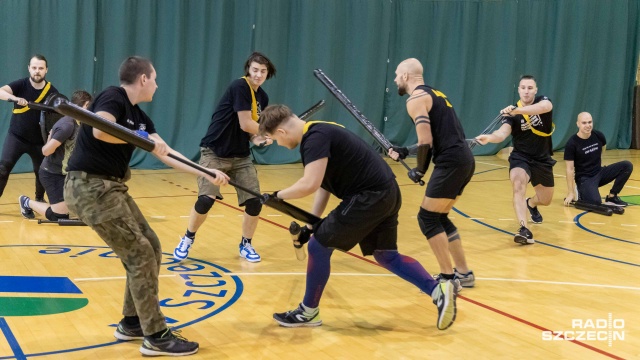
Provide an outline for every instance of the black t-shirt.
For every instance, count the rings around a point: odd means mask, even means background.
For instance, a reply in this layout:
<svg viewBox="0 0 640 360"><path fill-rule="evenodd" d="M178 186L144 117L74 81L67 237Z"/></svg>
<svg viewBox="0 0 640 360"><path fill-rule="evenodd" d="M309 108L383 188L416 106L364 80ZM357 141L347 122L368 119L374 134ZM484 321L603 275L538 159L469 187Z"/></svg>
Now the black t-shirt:
<svg viewBox="0 0 640 360"><path fill-rule="evenodd" d="M249 145L250 134L241 129L237 112L242 111L251 111L252 105L251 89L244 77L233 81L222 96L214 113L208 130L201 142L200 146L210 148L217 156L226 158L237 157L246 157L250 155L250 143ZM269 98L265 91L260 87L255 93L257 105L258 116L262 110L268 106Z"/></svg>
<svg viewBox="0 0 640 360"><path fill-rule="evenodd" d="M465 139L466 139L462 126L451 104L443 93L427 85L421 85L416 88L421 89L427 92L433 98L432 107L429 112L430 122L433 140L433 160L434 166L452 166L469 163L474 161L473 156Z"/></svg>
<svg viewBox="0 0 640 360"><path fill-rule="evenodd" d="M93 128L82 123L77 137L76 146L69 161L67 171L82 171L92 174L111 176L124 178L128 168L135 146L130 144L113 144L96 139L93 135ZM143 130L151 134L156 133L154 125L150 118L136 105L132 105L123 87L112 87L106 89L96 97L89 110L95 113L101 111L107 112L116 118L116 123L134 131Z"/></svg>
<svg viewBox="0 0 640 360"><path fill-rule="evenodd" d="M14 135L24 140L29 143L35 144L44 145L39 123L41 111L30 109L25 112L19 113L24 107L14 103L14 108L10 123L9 132ZM14 96L23 98L30 102L34 102L40 98L40 102L44 101L47 95L54 93L58 93L58 91L52 84L45 94L42 94L46 88L46 83L44 89L35 89L32 85L28 77L7 84L12 90Z"/></svg>
<svg viewBox="0 0 640 360"><path fill-rule="evenodd" d="M302 161L305 166L314 161L324 158L328 158L328 163L321 187L341 199L345 197L352 196L365 191L374 191L388 189L390 181L396 177L387 163L366 143L361 139L341 126L329 123L318 122L310 124L301 141L300 150Z"/></svg>
<svg viewBox="0 0 640 360"><path fill-rule="evenodd" d="M64 116L56 122L51 131L51 138L61 142L61 145L57 147L53 153L46 157L41 164L41 168L48 172L56 174L64 174L63 170L70 156L70 151L73 147L79 126L73 118L66 116Z"/></svg>
<svg viewBox="0 0 640 360"><path fill-rule="evenodd" d="M592 133L588 139L582 139L576 133L568 140L565 146L564 160L574 161L575 175L575 180L579 181L584 178L596 176L601 169L601 159L603 148L606 144L606 140L604 134L593 129Z"/></svg>
<svg viewBox="0 0 640 360"><path fill-rule="evenodd" d="M512 128L511 134L513 138L513 152L519 153L529 158L540 161L547 161L553 154L551 136L541 136L534 133L531 129L532 127L538 131L547 134L551 133L552 129L552 111L543 114L533 115L529 115L530 125L525 119L523 115L516 115L512 117L505 117L502 121L503 124L508 123ZM543 95L535 97L533 105L541 101L550 99Z"/></svg>

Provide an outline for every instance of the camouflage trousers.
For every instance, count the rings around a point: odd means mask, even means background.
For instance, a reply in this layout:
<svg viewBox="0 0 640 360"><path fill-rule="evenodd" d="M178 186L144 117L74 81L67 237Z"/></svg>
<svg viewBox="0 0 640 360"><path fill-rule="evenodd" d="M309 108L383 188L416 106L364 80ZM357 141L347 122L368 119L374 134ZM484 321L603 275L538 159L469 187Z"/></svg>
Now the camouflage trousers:
<svg viewBox="0 0 640 360"><path fill-rule="evenodd" d="M136 204L128 193L128 187L121 181L113 181L99 176L74 171L67 174L64 189L64 198L70 210L77 214L79 218L93 229L120 259L126 271L126 284L124 297L123 316L139 316L144 335L148 335L164 330L167 326L159 305L159 271L162 258L161 244L156 234L151 228Z"/></svg>

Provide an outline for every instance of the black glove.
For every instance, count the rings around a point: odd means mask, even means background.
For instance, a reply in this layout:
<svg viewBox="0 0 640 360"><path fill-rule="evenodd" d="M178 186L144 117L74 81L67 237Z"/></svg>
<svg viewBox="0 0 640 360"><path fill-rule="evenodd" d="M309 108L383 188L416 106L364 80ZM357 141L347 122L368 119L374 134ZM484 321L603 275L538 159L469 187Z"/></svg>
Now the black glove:
<svg viewBox="0 0 640 360"><path fill-rule="evenodd" d="M302 226L300 234L298 238L298 241L301 246L308 242L313 232L314 231L310 229L306 226Z"/></svg>
<svg viewBox="0 0 640 360"><path fill-rule="evenodd" d="M261 195L260 201L262 204L266 204L275 202L279 202L283 200L277 197L277 195L278 191L275 191L275 192L271 194L265 193Z"/></svg>
<svg viewBox="0 0 640 360"><path fill-rule="evenodd" d="M409 149L406 147L392 146L391 149L399 154L399 159L404 160L409 154Z"/></svg>
<svg viewBox="0 0 640 360"><path fill-rule="evenodd" d="M418 183L423 178L425 174L421 172L416 168L412 168L408 173L408 177L415 183Z"/></svg>

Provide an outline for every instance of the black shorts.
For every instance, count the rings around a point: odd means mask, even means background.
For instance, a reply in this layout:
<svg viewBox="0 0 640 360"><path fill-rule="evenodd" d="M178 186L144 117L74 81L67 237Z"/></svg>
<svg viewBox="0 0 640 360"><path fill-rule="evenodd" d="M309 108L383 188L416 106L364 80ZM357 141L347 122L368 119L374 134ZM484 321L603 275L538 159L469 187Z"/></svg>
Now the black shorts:
<svg viewBox="0 0 640 360"><path fill-rule="evenodd" d="M44 187L50 204L56 204L64 201L63 192L64 187L65 175L59 174L55 174L47 171L41 168L39 171L39 179L41 183Z"/></svg>
<svg viewBox="0 0 640 360"><path fill-rule="evenodd" d="M375 250L397 250L397 238L398 212L401 206L401 194L397 183L394 178L388 185L387 189L379 191L366 191L350 197L346 197L318 226L314 233L316 240L325 247L348 251L359 243L363 255L372 255Z"/></svg>
<svg viewBox="0 0 640 360"><path fill-rule="evenodd" d="M432 198L438 198L455 199L462 194L464 189L471 179L475 169L475 161L457 166L437 166L435 167L427 185L427 189L425 191L425 196Z"/></svg>
<svg viewBox="0 0 640 360"><path fill-rule="evenodd" d="M530 181L533 186L541 185L547 187L554 187L553 166L557 162L550 157L543 161L531 159L524 155L513 151L509 157L510 171L515 168L522 168L530 178Z"/></svg>

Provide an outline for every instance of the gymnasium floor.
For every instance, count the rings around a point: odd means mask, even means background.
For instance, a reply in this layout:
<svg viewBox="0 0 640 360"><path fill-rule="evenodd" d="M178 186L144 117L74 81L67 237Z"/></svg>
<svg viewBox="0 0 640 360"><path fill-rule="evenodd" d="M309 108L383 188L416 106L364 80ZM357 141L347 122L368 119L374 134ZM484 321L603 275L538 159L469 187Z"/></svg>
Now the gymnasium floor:
<svg viewBox="0 0 640 360"><path fill-rule="evenodd" d="M516 230L506 159L497 156L477 157L476 173L451 216L460 231L470 266L476 274L476 288L464 290L458 298L458 316L454 325L446 331L436 330L436 309L429 297L379 266L370 258L362 257L357 247L348 253L334 252L332 274L321 303L322 327L290 329L277 326L270 315L293 308L303 299L306 263L295 258L287 228L291 219L265 207L254 244L264 261L252 265L237 256L242 214L231 186L224 190L225 200L217 203L199 232L189 260L177 265L170 255L186 227L188 214L195 200L196 178L173 170L134 171L129 190L162 241L166 257L161 270L160 295L166 319L188 339L200 342L200 351L191 359L517 359L571 359L640 358L640 322L637 307L640 302L640 235L640 150L612 150L603 154L604 165L628 158L636 168L621 196L631 204L624 215L608 217L561 206L566 190L562 153L556 153L556 189L552 206L540 208L545 223L531 226L537 244L527 247L512 242ZM0 359L138 359L140 342L116 342L112 334L120 317L125 272L119 261L90 228L39 224L21 217L17 202L19 194L33 195L33 174L13 174L0 202ZM399 251L417 258L430 272L438 272L435 259L417 224L416 214L425 189L410 182L401 166L390 161L402 188L404 205L400 213ZM270 192L286 187L302 175L301 164L257 167L263 191ZM310 210L312 197L291 202Z"/></svg>

